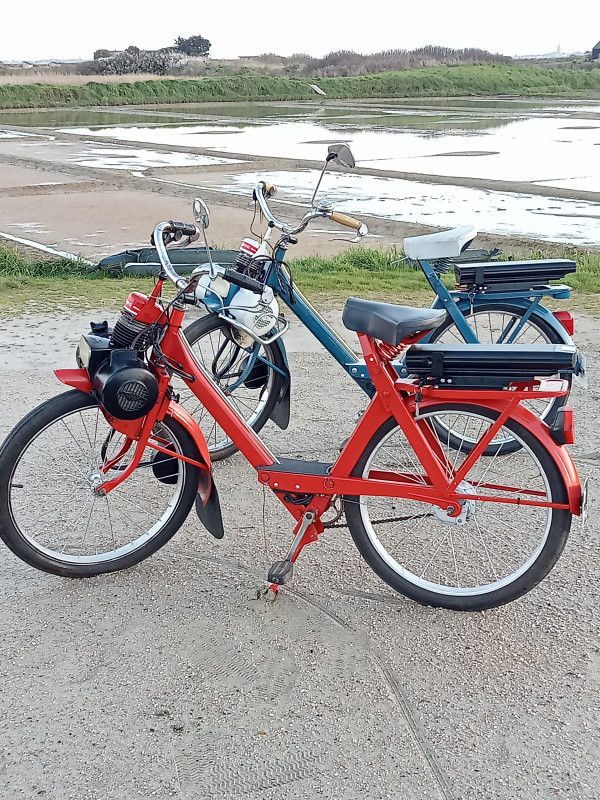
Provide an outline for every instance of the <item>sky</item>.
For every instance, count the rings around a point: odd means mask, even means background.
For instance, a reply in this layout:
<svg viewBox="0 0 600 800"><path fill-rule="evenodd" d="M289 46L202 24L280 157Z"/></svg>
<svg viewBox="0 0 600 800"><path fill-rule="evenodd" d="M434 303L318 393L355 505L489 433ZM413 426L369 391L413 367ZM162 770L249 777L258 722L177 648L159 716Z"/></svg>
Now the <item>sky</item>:
<svg viewBox="0 0 600 800"><path fill-rule="evenodd" d="M600 2L596 0L573 0L567 3L554 0L502 0L496 4L479 0L366 0L344 0L330 6L295 0L281 0L261 6L251 0L218 0L214 2L171 3L157 0L102 0L93 4L86 0L4 0L0 30L0 60L60 58L90 59L96 49L123 49L131 44L147 50L171 45L178 36L202 35L212 43L210 55L215 58L235 58L242 55L307 53L317 58L336 50L353 50L364 54L390 49L411 49L428 44L456 47L477 47L509 55L543 54L555 51L560 44L561 52L588 51L600 40Z"/></svg>

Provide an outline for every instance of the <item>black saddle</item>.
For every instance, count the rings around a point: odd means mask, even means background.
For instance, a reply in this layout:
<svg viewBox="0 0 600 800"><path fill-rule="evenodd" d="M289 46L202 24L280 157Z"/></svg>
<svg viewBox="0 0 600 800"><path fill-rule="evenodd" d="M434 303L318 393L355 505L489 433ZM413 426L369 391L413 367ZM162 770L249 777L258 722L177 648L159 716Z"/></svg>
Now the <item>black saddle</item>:
<svg viewBox="0 0 600 800"><path fill-rule="evenodd" d="M447 312L443 310L431 309L419 309L392 304L365 300L351 297L346 302L343 313L343 322L346 328L359 333L363 333L392 345L397 345L406 337L417 332L437 328L447 318Z"/></svg>

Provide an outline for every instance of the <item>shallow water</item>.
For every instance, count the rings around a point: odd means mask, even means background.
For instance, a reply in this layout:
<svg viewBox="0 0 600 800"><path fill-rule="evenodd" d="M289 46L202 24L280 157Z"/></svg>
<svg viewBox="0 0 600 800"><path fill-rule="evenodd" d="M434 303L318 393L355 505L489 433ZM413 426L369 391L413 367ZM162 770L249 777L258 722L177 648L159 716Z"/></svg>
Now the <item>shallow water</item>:
<svg viewBox="0 0 600 800"><path fill-rule="evenodd" d="M230 154L321 160L329 143L343 140L351 144L358 166L398 173L528 183L600 193L600 103L499 98L430 98L391 100L184 104L121 108L108 111L84 109L37 112L0 112L0 124L28 124L59 127L66 132L133 142L209 150L226 158ZM475 221L482 230L588 244L600 243L599 205L523 194L492 192L461 187L393 180L393 190L385 179L336 175L327 186L334 187L339 204L348 210L438 225ZM174 160L145 148L130 148L93 153L79 164L137 170L151 166L200 165L203 155ZM261 176L285 184L289 198L310 196L311 179L305 172ZM246 190L254 178L238 175L224 189L230 191Z"/></svg>
<svg viewBox="0 0 600 800"><path fill-rule="evenodd" d="M448 228L468 224L474 225L481 231L506 235L519 235L543 240L574 243L581 245L598 245L600 241L600 204L514 193L479 190L470 188L349 174L329 173L319 195L335 202L336 209L359 217L365 215ZM307 209L319 172L312 170L301 170L293 172L280 171L269 174L269 180L276 184L279 190L278 198L305 201ZM257 173L231 174L225 190L250 197L255 184L266 176ZM299 221L305 209L299 209L296 216ZM295 217L292 211L285 217Z"/></svg>
<svg viewBox="0 0 600 800"><path fill-rule="evenodd" d="M570 181L570 188L600 189L600 103L552 103L499 100L436 99L421 101L347 101L324 105L316 103L294 104L265 104L194 105L171 107L169 120L162 125L139 125L132 115L127 126L72 128L67 130L124 140L193 147L250 155L321 160L326 143L345 140L352 146L358 165L400 172L513 181L544 182ZM178 109L185 109L185 119L172 123ZM191 120L203 113L202 124L194 124Z"/></svg>
<svg viewBox="0 0 600 800"><path fill-rule="evenodd" d="M153 168L172 167L194 167L206 165L242 163L238 160L177 152L173 153L161 152L148 149L132 148L96 148L92 147L73 157L70 161L82 166L95 168L118 169L137 171Z"/></svg>

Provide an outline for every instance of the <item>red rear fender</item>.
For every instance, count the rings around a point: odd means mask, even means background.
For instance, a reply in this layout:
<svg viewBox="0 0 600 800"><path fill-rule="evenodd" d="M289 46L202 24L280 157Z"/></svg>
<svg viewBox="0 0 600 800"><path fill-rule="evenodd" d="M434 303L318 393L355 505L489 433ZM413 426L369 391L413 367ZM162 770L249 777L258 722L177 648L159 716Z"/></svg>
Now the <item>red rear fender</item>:
<svg viewBox="0 0 600 800"><path fill-rule="evenodd" d="M544 444L559 470L564 480L568 495L568 500L571 512L576 515L581 515L582 492L578 474L570 454L565 446L557 444L551 437L549 427L534 414L523 406L519 404L511 416L531 432Z"/></svg>
<svg viewBox="0 0 600 800"><path fill-rule="evenodd" d="M510 416L517 421L543 443L558 469L564 481L567 492L570 509L574 515L581 515L582 493L580 479L570 454L565 446L557 444L551 437L549 427L534 414L522 405L517 405ZM505 408L505 404L498 401L489 400L486 406L499 412ZM421 409L430 404L434 404L440 401L440 395L433 401L425 402L421 405Z"/></svg>

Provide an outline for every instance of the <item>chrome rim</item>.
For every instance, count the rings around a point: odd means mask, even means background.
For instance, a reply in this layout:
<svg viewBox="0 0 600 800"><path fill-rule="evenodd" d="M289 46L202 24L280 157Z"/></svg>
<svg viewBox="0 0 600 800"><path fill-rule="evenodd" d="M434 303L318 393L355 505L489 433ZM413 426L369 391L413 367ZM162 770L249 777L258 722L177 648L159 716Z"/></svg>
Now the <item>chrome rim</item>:
<svg viewBox="0 0 600 800"><path fill-rule="evenodd" d="M157 479L151 466L158 451L146 447L139 466L125 481L104 497L94 491L106 475L113 477L129 463L134 451L133 446L107 474L100 468L120 451L124 438L108 425L99 407L93 406L68 413L52 422L37 433L21 454L10 479L9 504L12 521L22 538L40 553L65 563L84 565L113 561L136 551L161 532L176 510L185 486L185 462L175 458L169 468L174 483L164 483ZM182 452L179 443L165 425L157 424L154 432L178 453Z"/></svg>
<svg viewBox="0 0 600 800"><path fill-rule="evenodd" d="M519 579L537 560L547 540L552 520L552 509L487 502L483 500L466 501L473 504L465 524L459 525L443 521L443 512L421 502L391 498L360 497L360 513L368 539L378 555L399 577L424 590L441 595L470 596L485 594L501 589ZM546 476L536 456L525 442L510 431L522 447L509 455L496 454L478 461L466 477L467 484L479 495L518 496L515 492L487 489L483 484L540 492L539 499L551 500L551 493ZM394 428L379 443L365 465L362 477L367 477L372 470L398 471L407 474L414 483L427 484L422 467L400 428ZM422 417L437 420L442 417L448 430L463 430L478 441L493 423L488 417L472 412L455 411L435 411ZM451 475L462 463L468 452L454 449L431 423L443 454L443 464Z"/></svg>

